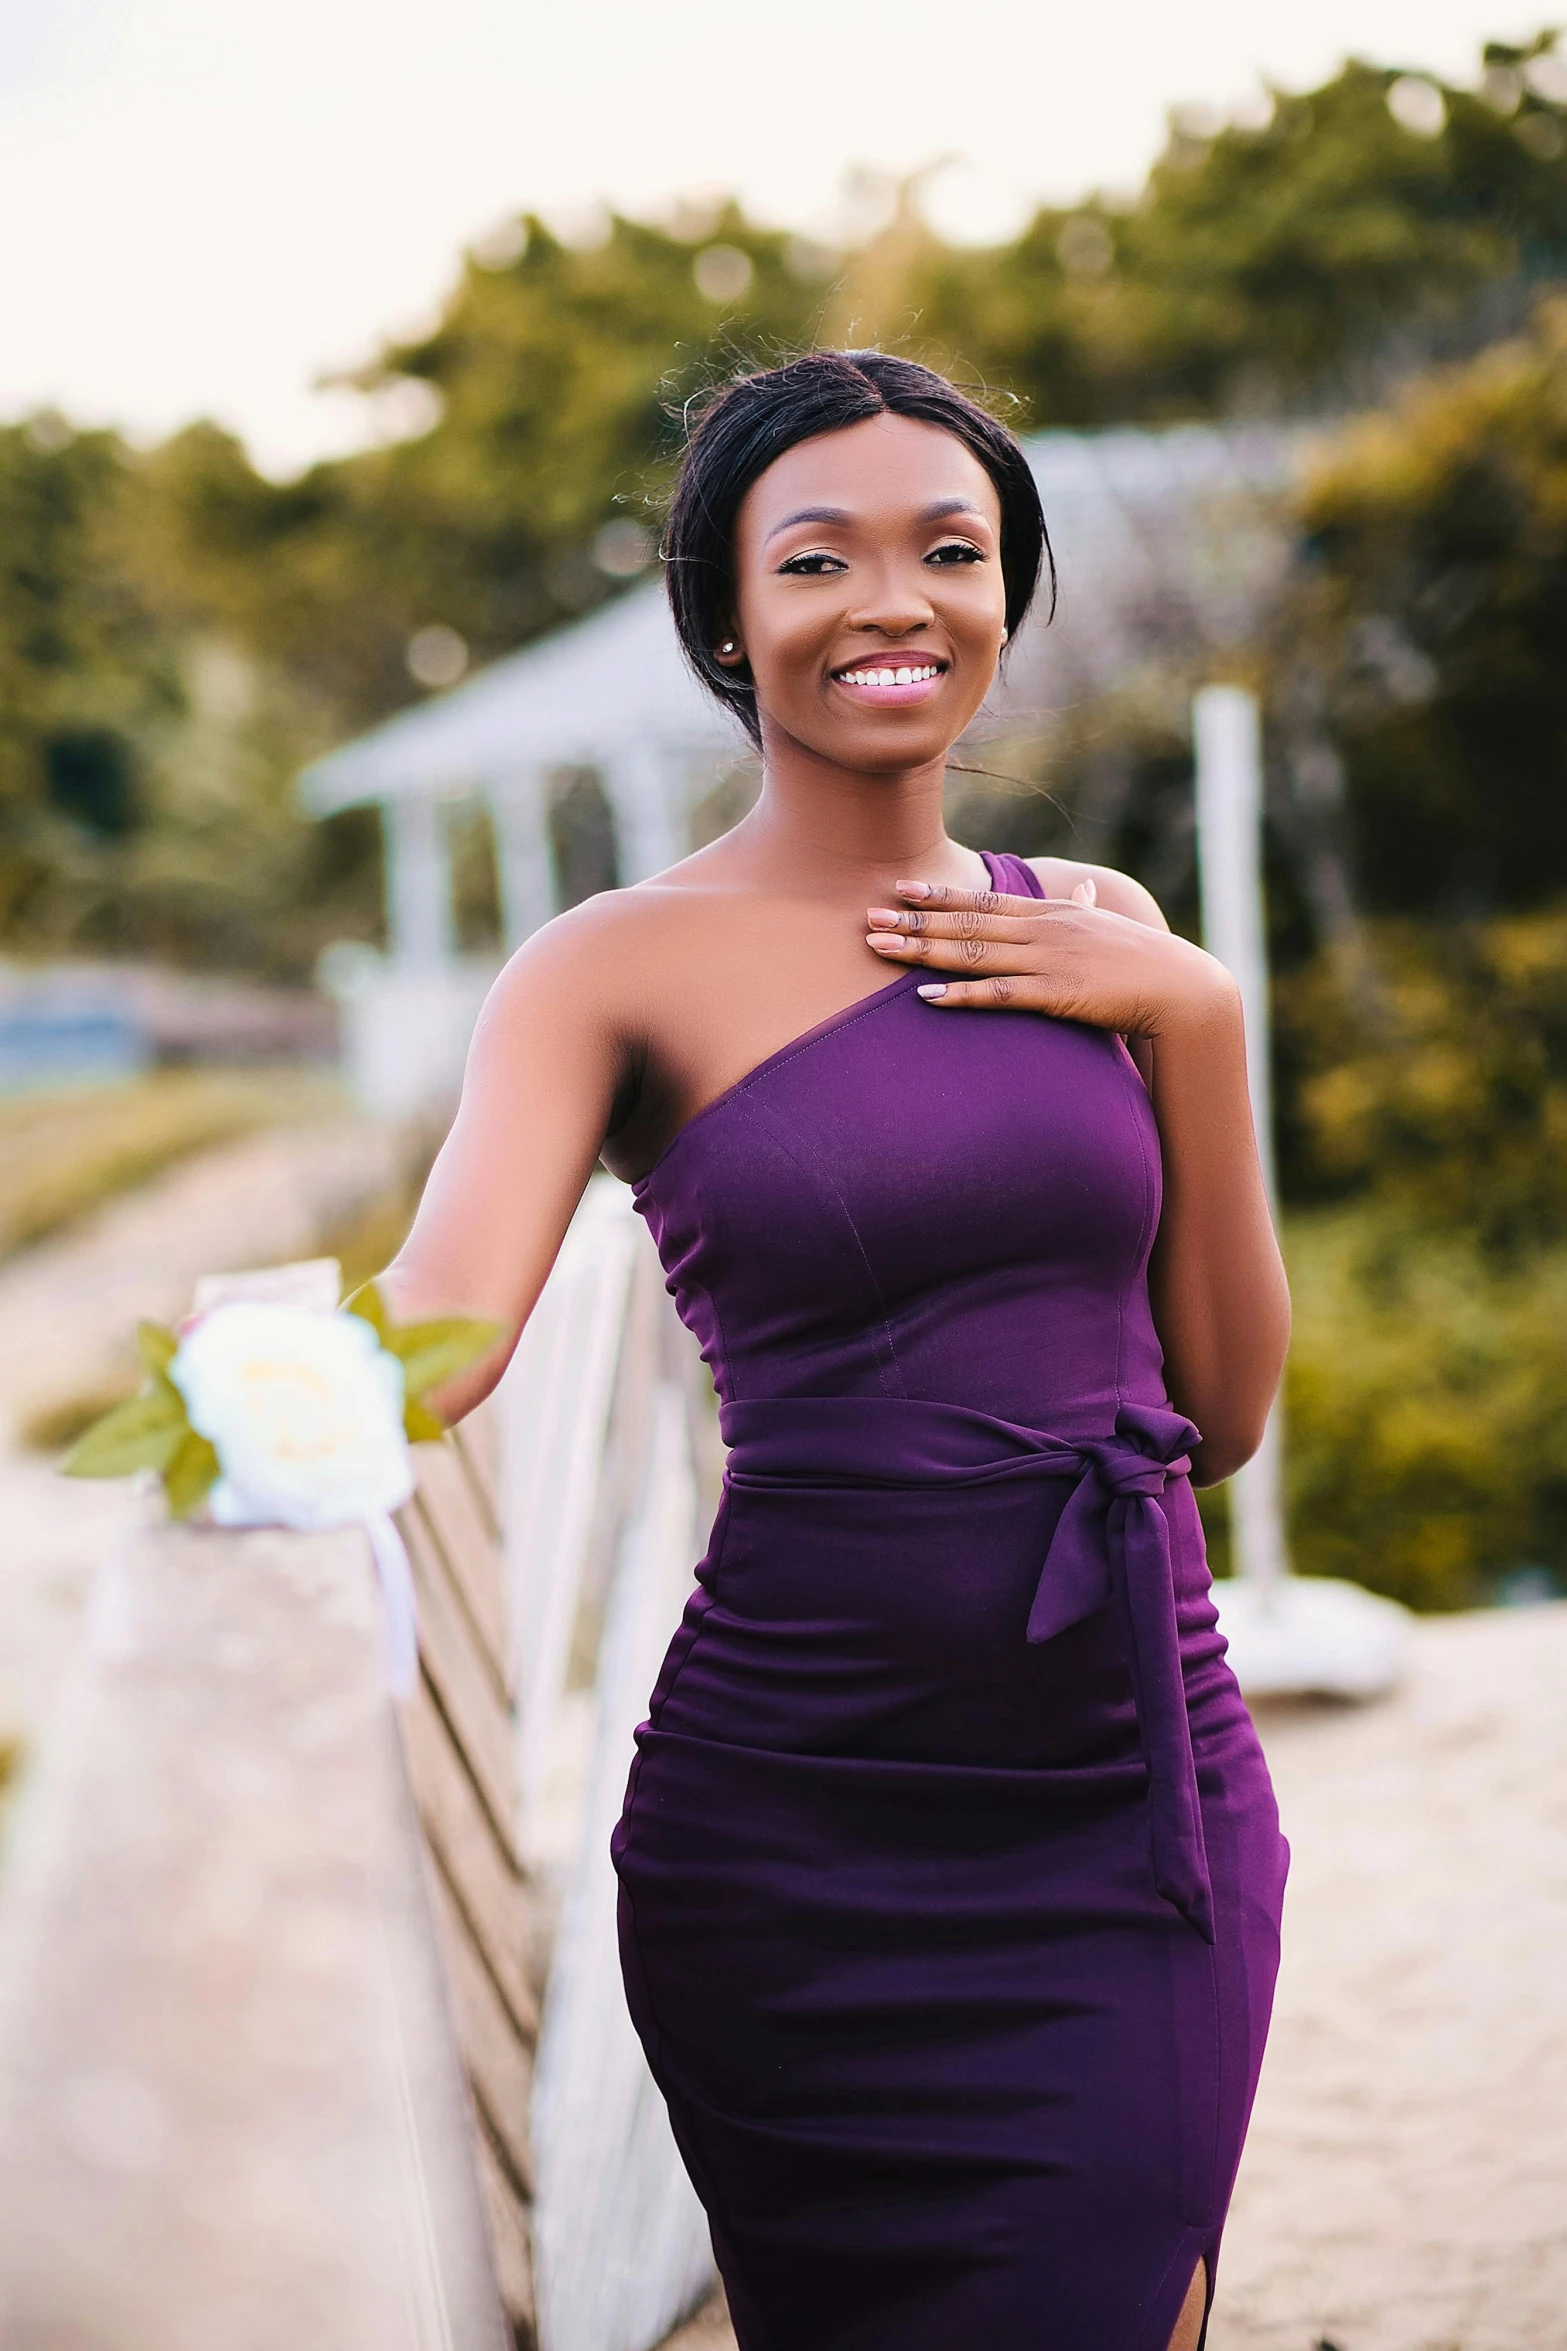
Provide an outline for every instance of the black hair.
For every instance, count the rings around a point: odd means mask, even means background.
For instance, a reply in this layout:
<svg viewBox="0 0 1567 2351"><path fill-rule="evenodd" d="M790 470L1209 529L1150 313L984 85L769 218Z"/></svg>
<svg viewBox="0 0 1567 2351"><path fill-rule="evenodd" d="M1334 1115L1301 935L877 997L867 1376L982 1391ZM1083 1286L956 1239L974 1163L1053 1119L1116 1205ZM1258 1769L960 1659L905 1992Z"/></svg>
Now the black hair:
<svg viewBox="0 0 1567 2351"><path fill-rule="evenodd" d="M981 464L997 490L1001 513L1000 559L1006 597L1005 625L1013 638L1032 602L1043 566L1048 567L1051 613L1055 608L1056 570L1034 476L1014 435L943 376L916 363L876 351L822 351L740 378L719 390L688 426L685 454L669 509L664 544L667 588L683 650L702 684L737 715L754 742L761 741L755 689L745 664L729 670L715 659L715 642L732 627L734 592L733 538L738 509L751 486L780 455L804 441L890 412L952 432Z"/></svg>

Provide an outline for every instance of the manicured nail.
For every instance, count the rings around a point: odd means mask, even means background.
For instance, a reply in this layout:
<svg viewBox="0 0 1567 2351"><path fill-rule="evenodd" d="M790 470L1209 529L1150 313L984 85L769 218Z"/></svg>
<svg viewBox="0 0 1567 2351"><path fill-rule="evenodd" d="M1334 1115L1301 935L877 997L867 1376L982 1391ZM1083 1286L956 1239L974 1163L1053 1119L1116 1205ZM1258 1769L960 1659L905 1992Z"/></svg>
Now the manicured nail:
<svg viewBox="0 0 1567 2351"><path fill-rule="evenodd" d="M900 895L923 900L931 895L932 886L921 881L899 881L894 885Z"/></svg>
<svg viewBox="0 0 1567 2351"><path fill-rule="evenodd" d="M901 935L876 931L867 934L867 944L873 949L901 948L906 942Z"/></svg>
<svg viewBox="0 0 1567 2351"><path fill-rule="evenodd" d="M898 910L876 907L867 909L868 922L878 929L898 928L907 918Z"/></svg>
<svg viewBox="0 0 1567 2351"><path fill-rule="evenodd" d="M945 983L922 984L916 988L916 994L927 1000L934 1000L939 999L947 994L947 987Z"/></svg>

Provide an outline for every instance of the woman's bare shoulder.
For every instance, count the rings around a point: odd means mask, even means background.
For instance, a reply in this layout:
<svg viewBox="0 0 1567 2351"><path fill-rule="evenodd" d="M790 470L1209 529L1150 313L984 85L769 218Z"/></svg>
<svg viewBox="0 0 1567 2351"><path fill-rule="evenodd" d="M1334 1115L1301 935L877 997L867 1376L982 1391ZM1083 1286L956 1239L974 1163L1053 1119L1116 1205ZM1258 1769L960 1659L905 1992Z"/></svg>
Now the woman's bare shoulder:
<svg viewBox="0 0 1567 2351"><path fill-rule="evenodd" d="M1170 927L1156 899L1141 883L1114 868L1060 857L1044 856L1025 860L1041 881L1049 898L1067 898L1083 880L1091 880L1095 887L1095 901L1100 907L1155 928L1166 930Z"/></svg>
<svg viewBox="0 0 1567 2351"><path fill-rule="evenodd" d="M603 891L552 918L514 951L496 984L492 999L499 1010L547 1001L574 1007L578 1017L635 1032L652 996L659 992L661 976L673 977L684 969L729 894L704 890L677 868L669 877Z"/></svg>

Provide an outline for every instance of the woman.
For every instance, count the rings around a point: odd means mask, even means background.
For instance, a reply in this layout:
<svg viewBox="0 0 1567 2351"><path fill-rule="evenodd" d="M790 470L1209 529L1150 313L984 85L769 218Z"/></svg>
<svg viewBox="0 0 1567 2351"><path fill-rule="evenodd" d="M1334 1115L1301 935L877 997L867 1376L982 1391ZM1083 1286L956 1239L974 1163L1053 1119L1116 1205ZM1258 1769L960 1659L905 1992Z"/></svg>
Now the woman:
<svg viewBox="0 0 1567 2351"><path fill-rule="evenodd" d="M1031 474L1014 440L938 376L880 353L819 354L737 383L692 433L667 535L668 581L685 652L762 748L762 796L733 832L646 885L598 897L552 923L513 958L480 1020L459 1116L388 1286L395 1311L526 1317L597 1159L629 1179L716 1380L731 1460L714 1537L643 1726L616 1846L627 1997L711 2225L742 2351L1186 2351L1199 2343L1269 2015L1286 1856L1264 1765L1217 1635L1191 1482L1227 1477L1257 1445L1287 1343L1288 1302L1250 1125L1237 991L1126 876L1065 861L975 854L943 830L943 769L1031 600L1047 542ZM499 1374L493 1361L445 1397L466 1410Z"/></svg>

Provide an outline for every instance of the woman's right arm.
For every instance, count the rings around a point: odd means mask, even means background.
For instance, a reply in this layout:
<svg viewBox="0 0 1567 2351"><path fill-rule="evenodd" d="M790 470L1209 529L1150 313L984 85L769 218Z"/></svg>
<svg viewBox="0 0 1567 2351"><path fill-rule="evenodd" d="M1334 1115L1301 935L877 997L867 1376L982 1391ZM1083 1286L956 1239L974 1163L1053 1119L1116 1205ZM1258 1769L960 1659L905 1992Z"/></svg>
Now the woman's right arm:
<svg viewBox="0 0 1567 2351"><path fill-rule="evenodd" d="M432 1169L410 1235L378 1282L392 1318L400 1324L454 1314L505 1324L506 1341L430 1398L447 1420L458 1419L483 1399L497 1383L547 1276L599 1155L628 1057L622 1021L609 977L621 958L605 952L604 916L589 904L547 926L514 955L488 995L471 1043L458 1113Z"/></svg>

